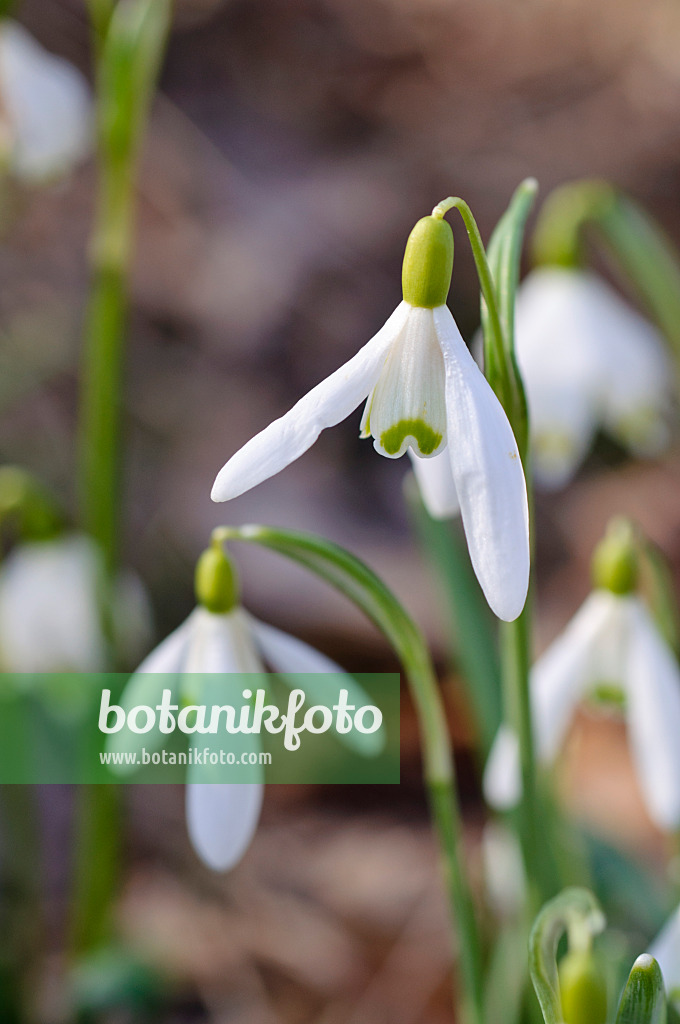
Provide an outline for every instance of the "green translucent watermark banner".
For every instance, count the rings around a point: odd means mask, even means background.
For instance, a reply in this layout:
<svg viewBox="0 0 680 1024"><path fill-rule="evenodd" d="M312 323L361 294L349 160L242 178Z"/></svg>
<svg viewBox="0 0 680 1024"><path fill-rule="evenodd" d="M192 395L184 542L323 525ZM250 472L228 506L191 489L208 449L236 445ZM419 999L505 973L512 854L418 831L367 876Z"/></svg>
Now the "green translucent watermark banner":
<svg viewBox="0 0 680 1024"><path fill-rule="evenodd" d="M4 673L0 675L0 784L49 783L89 784L224 783L351 783L390 784L399 782L400 681L398 674L207 674L203 673L157 674L70 673L28 674Z"/></svg>

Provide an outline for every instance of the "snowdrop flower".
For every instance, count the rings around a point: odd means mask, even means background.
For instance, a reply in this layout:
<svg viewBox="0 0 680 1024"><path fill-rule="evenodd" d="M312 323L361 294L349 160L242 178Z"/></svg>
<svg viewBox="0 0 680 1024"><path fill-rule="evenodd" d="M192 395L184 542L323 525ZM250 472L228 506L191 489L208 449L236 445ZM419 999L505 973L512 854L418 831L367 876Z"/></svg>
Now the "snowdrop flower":
<svg viewBox="0 0 680 1024"><path fill-rule="evenodd" d="M670 363L661 335L595 274L557 267L543 267L528 275L518 292L516 308L516 355L528 398L532 438L533 460L537 481L547 488L559 488L569 481L591 445L596 431L601 428L636 454L655 455L668 440L665 419L669 402Z"/></svg>
<svg viewBox="0 0 680 1024"><path fill-rule="evenodd" d="M343 673L338 665L300 640L254 618L239 603L233 564L218 544L213 544L199 559L196 576L197 606L181 626L166 638L142 663L128 684L123 697L124 707L158 703L168 674L177 675L184 681L180 686L196 687L199 675L209 673L264 674L266 664L281 675L304 673ZM253 768L253 783L217 783L196 781L198 770L190 765L187 778L186 807L188 832L194 849L206 865L217 871L225 871L234 867L243 856L253 838L259 818L264 789L260 767ZM358 685L347 676L349 694L358 693ZM163 679L156 685L149 675L163 673ZM248 739L250 752L256 736L250 734ZM200 697L192 690L190 703Z"/></svg>
<svg viewBox="0 0 680 1024"><path fill-rule="evenodd" d="M660 829L676 829L680 822L680 672L674 655L661 636L644 603L634 593L636 571L629 552L617 560L611 557L615 543L622 538L622 524L618 523L611 528L595 557L596 587L563 632L533 666L530 680L533 717L538 760L547 766L554 761L564 741L577 705L601 686L618 689L624 699L627 728L639 784L650 817ZM522 795L517 738L508 726L501 726L484 773L484 791L489 803L498 808L512 807Z"/></svg>
<svg viewBox="0 0 680 1024"><path fill-rule="evenodd" d="M680 906L665 924L650 946L649 953L658 963L663 975L666 991L670 999L676 1003L680 1003Z"/></svg>
<svg viewBox="0 0 680 1024"><path fill-rule="evenodd" d="M211 494L214 501L233 499L281 470L309 449L324 428L338 424L366 399L361 425L361 437L373 437L375 450L389 458L398 458L408 450L418 460L438 461L450 468L451 483L447 492L456 492L473 566L490 606L501 619L512 620L519 615L525 603L529 572L528 512L524 475L513 431L496 396L472 358L445 303L450 284L453 261L453 235L437 207L431 216L420 220L409 237L403 264L403 300L380 331L352 358L240 449L219 472Z"/></svg>
<svg viewBox="0 0 680 1024"><path fill-rule="evenodd" d="M99 615L100 587L103 569L100 556L93 542L84 535L74 534L49 540L24 543L14 548L0 567L0 664L5 671L41 673L59 671L96 672L107 667L109 654ZM134 660L147 644L151 629L149 605L140 581L132 573L123 573L114 586L112 609L114 640L118 652L125 659Z"/></svg>
<svg viewBox="0 0 680 1024"><path fill-rule="evenodd" d="M489 905L498 916L509 917L518 915L525 904L527 890L526 877L521 849L516 835L502 823L491 820L485 824L482 834L481 848L486 894Z"/></svg>
<svg viewBox="0 0 680 1024"><path fill-rule="evenodd" d="M33 184L51 179L67 172L88 153L91 144L92 126L90 91L84 78L76 68L66 61L49 53L18 23L4 18L0 23L0 145L8 168L18 179Z"/></svg>

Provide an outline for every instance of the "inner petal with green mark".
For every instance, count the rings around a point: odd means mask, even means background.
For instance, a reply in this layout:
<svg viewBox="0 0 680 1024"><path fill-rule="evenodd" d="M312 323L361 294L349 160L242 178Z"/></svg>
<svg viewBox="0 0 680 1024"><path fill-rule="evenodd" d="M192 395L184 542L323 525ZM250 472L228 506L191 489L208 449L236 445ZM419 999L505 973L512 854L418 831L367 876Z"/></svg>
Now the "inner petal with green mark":
<svg viewBox="0 0 680 1024"><path fill-rule="evenodd" d="M376 450L389 458L401 457L409 446L421 457L432 457L444 447L446 440L446 415L444 385L445 372L443 358L435 330L432 310L413 306L401 332L395 339L388 353L380 376L367 401L361 424L361 437L373 436Z"/></svg>

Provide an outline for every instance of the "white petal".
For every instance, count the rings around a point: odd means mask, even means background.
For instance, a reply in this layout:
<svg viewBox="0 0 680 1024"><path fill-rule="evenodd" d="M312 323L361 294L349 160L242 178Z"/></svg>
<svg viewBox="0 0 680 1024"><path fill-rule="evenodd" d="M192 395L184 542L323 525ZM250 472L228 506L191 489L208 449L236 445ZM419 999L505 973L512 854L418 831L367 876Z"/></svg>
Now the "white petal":
<svg viewBox="0 0 680 1024"><path fill-rule="evenodd" d="M446 426L446 410L444 390L444 365L434 326L433 310L411 306L407 319L387 354L382 371L368 399L362 422L361 437L374 436L374 448L381 454L391 458L398 458L409 448L413 448L423 457L431 457L445 444Z"/></svg>
<svg viewBox="0 0 680 1024"><path fill-rule="evenodd" d="M286 414L272 423L243 446L226 464L219 473L214 483L211 496L214 501L225 501L236 497L277 473L299 457L313 445L322 430L338 423L349 415L370 392L379 375L388 349L398 335L411 307L403 301L377 334L351 359L309 392Z"/></svg>
<svg viewBox="0 0 680 1024"><path fill-rule="evenodd" d="M500 403L470 354L447 307L442 305L433 311L437 332L445 362L448 448L472 565L489 604L499 618L511 621L521 613L528 591L530 557L527 496L523 469L512 430Z"/></svg>
<svg viewBox="0 0 680 1024"><path fill-rule="evenodd" d="M238 608L227 614L214 614L199 606L193 614L193 629L184 672L193 674L212 673L259 673L263 671L262 663L257 654L249 626L242 610Z"/></svg>
<svg viewBox="0 0 680 1024"><path fill-rule="evenodd" d="M98 578L102 566L96 548L86 537L74 535L63 539L20 545L13 550L0 568L0 661L5 670L23 672L47 672L68 670L86 672L99 671L106 667L106 646L98 615Z"/></svg>
<svg viewBox="0 0 680 1024"><path fill-rule="evenodd" d="M460 508L451 466L450 455L446 447L433 457L424 459L417 457L409 447L408 452L422 499L430 515L436 519L446 519L459 514Z"/></svg>
<svg viewBox="0 0 680 1024"><path fill-rule="evenodd" d="M186 788L186 808L188 832L195 851L207 866L218 871L229 871L240 861L251 842L257 827L262 803L264 787L260 784L229 784L189 783Z"/></svg>
<svg viewBox="0 0 680 1024"><path fill-rule="evenodd" d="M620 647L608 644L608 637L612 636L619 640L618 623L622 621L619 615L621 599L607 591L596 590L586 600L564 630L537 661L531 670L530 685L538 758L549 764L556 756L567 732L576 706L593 683L601 680L621 682L617 666L612 664L608 652L615 658Z"/></svg>
<svg viewBox="0 0 680 1024"><path fill-rule="evenodd" d="M300 673L328 673L345 674L343 669L331 659L294 636L262 622L249 615L247 617L255 640L264 658L276 672L293 674Z"/></svg>
<svg viewBox="0 0 680 1024"><path fill-rule="evenodd" d="M515 833L501 822L489 821L484 827L482 834L482 856L486 889L490 904L496 913L507 916L519 914L525 902L527 893L526 876L520 844Z"/></svg>
<svg viewBox="0 0 680 1024"><path fill-rule="evenodd" d="M669 919L652 943L648 951L658 962L663 975L666 991L669 993L674 990L680 989L680 906Z"/></svg>
<svg viewBox="0 0 680 1024"><path fill-rule="evenodd" d="M552 267L541 268L528 275L519 290L516 311L516 352L528 397L537 477L551 486L561 486L573 474L591 442L599 422L626 445L643 454L658 451L667 438L666 417L672 373L662 339L658 332L594 274Z"/></svg>
<svg viewBox="0 0 680 1024"><path fill-rule="evenodd" d="M599 402L603 425L624 443L643 454L656 452L667 437L664 418L669 402L669 383L673 375L673 368L661 334L603 281L594 275L580 275L580 290L582 294L583 315L588 317L589 343L597 346L601 364Z"/></svg>
<svg viewBox="0 0 680 1024"><path fill-rule="evenodd" d="M181 625L164 639L140 664L135 674L156 673L179 673L184 669L192 633L195 614L194 611Z"/></svg>
<svg viewBox="0 0 680 1024"><path fill-rule="evenodd" d="M487 804L499 810L506 810L516 806L521 796L522 790L518 739L516 734L508 725L502 725L499 729L488 757L483 776L483 790Z"/></svg>
<svg viewBox="0 0 680 1024"><path fill-rule="evenodd" d="M651 817L663 829L674 830L680 826L680 672L674 656L658 632L645 607L636 599L630 599L631 621L627 692L628 696L627 717L633 755L641 788Z"/></svg>
<svg viewBox="0 0 680 1024"><path fill-rule="evenodd" d="M332 660L297 638L248 616L252 631L261 653L270 666L285 680L287 676L304 674L306 678L302 682L310 705L317 703L331 706L337 701L340 689L347 689L347 703L358 708L373 703L371 697L357 681ZM385 748L384 728L373 733L364 734L354 730L346 734L337 734L344 743L364 756L375 756ZM334 677L332 685L317 676L331 673Z"/></svg>
<svg viewBox="0 0 680 1024"><path fill-rule="evenodd" d="M612 677L612 668L606 664L608 659L602 648L609 653L608 636L612 631L618 635L617 627L620 620L620 599L608 592L597 590L589 596L565 629L537 661L531 670L530 689L537 758L545 764L550 764L556 756L567 732L576 706L602 670L608 680ZM517 735L506 726L501 726L493 745L484 774L484 791L487 801L497 809L506 809L518 803L522 790Z"/></svg>
<svg viewBox="0 0 680 1024"><path fill-rule="evenodd" d="M78 70L66 61L47 52L16 22L4 21L0 30L0 100L9 120L12 139L12 170L19 176L30 181L45 179L64 173L87 154L91 146L92 126L90 93L84 78Z"/></svg>

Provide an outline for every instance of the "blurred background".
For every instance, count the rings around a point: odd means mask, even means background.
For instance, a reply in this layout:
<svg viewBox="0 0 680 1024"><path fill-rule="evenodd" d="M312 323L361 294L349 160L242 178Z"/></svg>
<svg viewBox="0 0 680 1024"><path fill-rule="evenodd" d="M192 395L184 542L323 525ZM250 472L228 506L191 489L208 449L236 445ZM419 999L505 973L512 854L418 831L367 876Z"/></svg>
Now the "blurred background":
<svg viewBox="0 0 680 1024"><path fill-rule="evenodd" d="M143 157L127 375L124 552L150 589L160 638L192 609L192 566L214 525L254 521L312 530L348 547L380 573L428 633L449 701L473 866L478 865L482 810L471 720L448 653L446 614L411 536L401 488L408 463L382 459L357 437L360 412L322 438L302 460L226 507L212 504L208 495L217 470L239 446L364 344L399 302L402 251L411 226L447 194L465 197L487 239L518 181L533 174L544 197L556 184L581 176L605 177L637 198L680 244L680 8L674 0L521 0L180 0ZM421 785L415 720L404 703L401 787L269 788L263 822L245 862L224 879L200 867L186 840L181 790L128 788L127 865L119 919L130 944L167 974L174 996L166 1021L435 1024L449 1019L449 959L442 897ZM53 187L29 191L8 183L0 200L0 459L30 467L72 508L77 378L95 181L91 160ZM589 591L589 556L611 514L631 514L680 571L679 459L674 454L657 463L632 463L602 442L568 491L538 498L539 648L555 635ZM369 671L396 667L381 638L341 599L273 555L239 550L245 603L255 614L315 644L349 669ZM565 798L584 816L653 863L664 851L642 808L628 760L621 724L583 718L575 727L562 778ZM88 27L82 0L23 0L16 16L44 46L92 74ZM457 249L450 306L467 340L479 326L476 275L461 223L453 221ZM46 800L47 849L56 857L47 876L57 950L67 868L63 860L68 797Z"/></svg>

